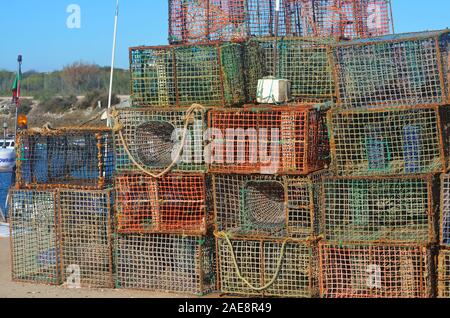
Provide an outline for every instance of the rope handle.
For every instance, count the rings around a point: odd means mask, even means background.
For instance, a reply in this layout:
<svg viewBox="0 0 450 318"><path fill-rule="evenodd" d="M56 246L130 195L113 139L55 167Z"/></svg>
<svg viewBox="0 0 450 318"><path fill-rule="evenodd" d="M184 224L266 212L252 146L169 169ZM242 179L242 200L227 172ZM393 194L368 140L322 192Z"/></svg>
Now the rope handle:
<svg viewBox="0 0 450 318"><path fill-rule="evenodd" d="M167 167L161 172L157 174L153 173L140 164L131 153L128 144L125 139L122 132L123 126L120 122L119 116L119 112L116 110L113 111L112 116L115 122L114 131L118 133L121 142L123 146L125 151L135 166L143 173L153 178L158 179L163 177L172 171L172 170L178 163L178 161L181 157L184 150L184 146L188 133L188 128L191 121L196 111L200 111L204 112L206 109L205 107L199 104L193 104L186 112L186 116L184 125L183 134L181 142L181 146L171 164Z"/></svg>
<svg viewBox="0 0 450 318"><path fill-rule="evenodd" d="M255 291L263 291L269 288L275 283L278 278L280 274L283 261L285 257L287 244L291 239L285 239L282 245L280 256L277 262L276 270L271 280L265 285L261 287L257 287L253 285L245 278L244 278L238 265L235 253L233 248L232 243L228 234L224 232L215 233L217 237L225 239L231 253L233 264L235 268L236 273L241 280L250 288Z"/></svg>

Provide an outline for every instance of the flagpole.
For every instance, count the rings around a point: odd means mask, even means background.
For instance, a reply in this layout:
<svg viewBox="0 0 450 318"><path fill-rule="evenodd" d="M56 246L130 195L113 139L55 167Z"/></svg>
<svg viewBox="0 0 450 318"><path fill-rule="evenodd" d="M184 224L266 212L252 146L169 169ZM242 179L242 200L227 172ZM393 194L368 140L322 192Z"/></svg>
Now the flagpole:
<svg viewBox="0 0 450 318"><path fill-rule="evenodd" d="M17 136L18 124L18 112L20 104L21 84L21 71L22 59L22 55L19 55L18 58L18 70L17 77L18 75L17 92L15 102L16 105L15 110L15 140Z"/></svg>
<svg viewBox="0 0 450 318"><path fill-rule="evenodd" d="M116 48L117 28L118 24L119 8L119 0L117 0L116 5L115 19L114 28L113 44L112 53L111 71L110 78L109 92L108 103L108 116L107 123L108 127L111 127L112 125L110 114L110 112L112 105L112 100L113 78L114 74L115 54Z"/></svg>

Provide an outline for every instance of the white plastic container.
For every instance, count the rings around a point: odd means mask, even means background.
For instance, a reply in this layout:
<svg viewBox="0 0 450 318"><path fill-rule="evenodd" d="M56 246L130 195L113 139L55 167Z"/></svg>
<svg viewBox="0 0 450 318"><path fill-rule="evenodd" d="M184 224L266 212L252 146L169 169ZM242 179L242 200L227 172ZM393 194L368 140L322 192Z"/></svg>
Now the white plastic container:
<svg viewBox="0 0 450 318"><path fill-rule="evenodd" d="M291 81L284 79L280 79L273 77L267 77L258 81L257 96L257 102L261 104L279 104L291 101Z"/></svg>

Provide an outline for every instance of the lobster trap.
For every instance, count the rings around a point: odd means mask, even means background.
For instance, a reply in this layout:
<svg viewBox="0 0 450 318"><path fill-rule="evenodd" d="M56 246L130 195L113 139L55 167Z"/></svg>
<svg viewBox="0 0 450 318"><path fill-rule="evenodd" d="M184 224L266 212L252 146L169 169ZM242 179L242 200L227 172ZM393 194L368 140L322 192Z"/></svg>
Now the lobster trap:
<svg viewBox="0 0 450 318"><path fill-rule="evenodd" d="M450 30L440 31L395 35L367 40L357 40L353 42L340 43L333 46L334 67L336 76L338 99L338 106L344 109L396 107L405 105L416 106L444 105L450 102L448 77L449 71Z"/></svg>
<svg viewBox="0 0 450 318"><path fill-rule="evenodd" d="M328 135L325 117L325 113L309 105L303 104L291 106L260 108L249 106L242 109L233 109L229 110L221 109L211 110L208 114L208 126L212 133L212 139L209 170L216 173L265 174L282 174L305 175L311 172L323 169L328 163L329 153Z"/></svg>
<svg viewBox="0 0 450 318"><path fill-rule="evenodd" d="M119 233L159 233L180 234L201 235L206 234L207 228L210 221L210 204L209 185L204 174L170 174L160 179L156 179L142 174L124 174L116 177L115 181L116 189L116 215Z"/></svg>
<svg viewBox="0 0 450 318"><path fill-rule="evenodd" d="M111 190L101 191L59 190L59 215L61 258L61 270L64 280L68 285L75 284L92 288L113 288L112 241L111 242L112 230L112 200L113 198Z"/></svg>
<svg viewBox="0 0 450 318"><path fill-rule="evenodd" d="M437 239L437 222L434 203L438 200L436 190L433 194L433 175L428 176L368 178L325 177L323 181L324 188L322 192L324 202L322 206L322 228L325 239L329 242L364 242L416 243L420 244L435 243Z"/></svg>
<svg viewBox="0 0 450 318"><path fill-rule="evenodd" d="M438 294L439 298L450 298L450 249L444 248L440 250L439 256L438 273Z"/></svg>
<svg viewBox="0 0 450 318"><path fill-rule="evenodd" d="M231 239L219 234L217 241L218 269L218 276L221 292L228 294L251 296L312 298L318 296L318 281L317 264L318 260L317 249L309 242L281 240Z"/></svg>
<svg viewBox="0 0 450 318"><path fill-rule="evenodd" d="M189 108L177 109L131 109L119 109L115 124L120 126L120 130L116 130L115 137L116 169L120 172L148 170L161 171L175 164L173 168L174 172L206 172L207 168L204 155L205 142L204 137L206 130L206 110Z"/></svg>
<svg viewBox="0 0 450 318"><path fill-rule="evenodd" d="M174 43L191 43L214 40L227 41L244 40L250 37L277 36L299 36L304 37L313 36L336 37L343 39L374 36L386 34L391 31L390 1L380 0L281 0L187 0L169 0L169 42Z"/></svg>
<svg viewBox="0 0 450 318"><path fill-rule="evenodd" d="M246 99L245 92L245 80L243 70L243 48L241 44L232 43L224 44L204 44L180 46L138 47L130 48L131 95L133 104L140 107L149 106L189 106L194 103L199 103L206 106L226 106L243 103Z"/></svg>
<svg viewBox="0 0 450 318"><path fill-rule="evenodd" d="M115 245L116 288L131 289L204 295L215 290L216 285L215 270L215 259L214 242L213 237L168 235L155 234L145 235L132 234L126 235L116 235Z"/></svg>
<svg viewBox="0 0 450 318"><path fill-rule="evenodd" d="M440 231L441 239L440 241L442 245L450 246L450 175L445 174L441 176L441 206Z"/></svg>
<svg viewBox="0 0 450 318"><path fill-rule="evenodd" d="M292 97L297 101L302 102L316 102L333 101L336 94L335 91L332 68L327 53L327 48L333 41L329 39L307 38L259 38L252 39L246 43L245 58L247 68L246 73L249 99L255 101L262 93L258 88L258 80L270 76L290 80L291 84L290 89Z"/></svg>
<svg viewBox="0 0 450 318"><path fill-rule="evenodd" d="M102 189L111 185L114 168L113 136L111 130L105 129L64 128L55 130L27 130L18 133L17 150L17 187L22 188L37 188L41 189L50 188L65 188Z"/></svg>
<svg viewBox="0 0 450 318"><path fill-rule="evenodd" d="M441 121L438 106L426 108L407 108L383 110L361 111L333 111L329 113L328 121L330 125L331 135L332 168L335 174L353 176L415 174L440 173L446 171L446 164L442 136Z"/></svg>
<svg viewBox="0 0 450 318"><path fill-rule="evenodd" d="M321 177L327 174L325 170L304 178L298 177L290 177L230 175L223 174L219 175L213 175L213 182L215 217L215 223L218 231L229 233L235 236L256 237L273 237L277 238L290 237L301 239L309 239L318 234L319 221L318 221L321 186Z"/></svg>
<svg viewBox="0 0 450 318"><path fill-rule="evenodd" d="M321 297L328 298L426 298L432 295L431 279L432 273L431 258L427 249L421 246L409 245L374 244L368 245L364 243L339 243L335 244L325 243L319 243L320 257L320 287Z"/></svg>
<svg viewBox="0 0 450 318"><path fill-rule="evenodd" d="M58 223L56 210L57 201L56 192L46 192L30 190L10 190L10 202L9 206L10 212L12 273L12 277L14 281L22 282L39 283L51 285L59 285L61 282L60 263L60 253L58 241L57 225Z"/></svg>

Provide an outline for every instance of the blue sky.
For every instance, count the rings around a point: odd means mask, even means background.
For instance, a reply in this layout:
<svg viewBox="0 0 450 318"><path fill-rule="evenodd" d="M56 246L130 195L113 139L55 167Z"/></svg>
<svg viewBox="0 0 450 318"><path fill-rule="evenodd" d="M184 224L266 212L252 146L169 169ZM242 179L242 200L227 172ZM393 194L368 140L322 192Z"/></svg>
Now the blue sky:
<svg viewBox="0 0 450 318"><path fill-rule="evenodd" d="M14 70L16 57L19 53L24 55L24 70L50 71L59 69L68 64L79 60L105 65L110 65L112 39L115 5L115 0L22 0L14 1L0 0L0 30L1 34L0 49L0 69ZM152 45L167 44L167 33L168 9L167 0L121 0L116 65L122 68L128 68L128 47L138 45ZM396 32L403 32L439 29L450 27L450 0L393 0L394 14ZM81 29L68 29L65 23L70 14L65 11L70 4L78 4L81 9Z"/></svg>

